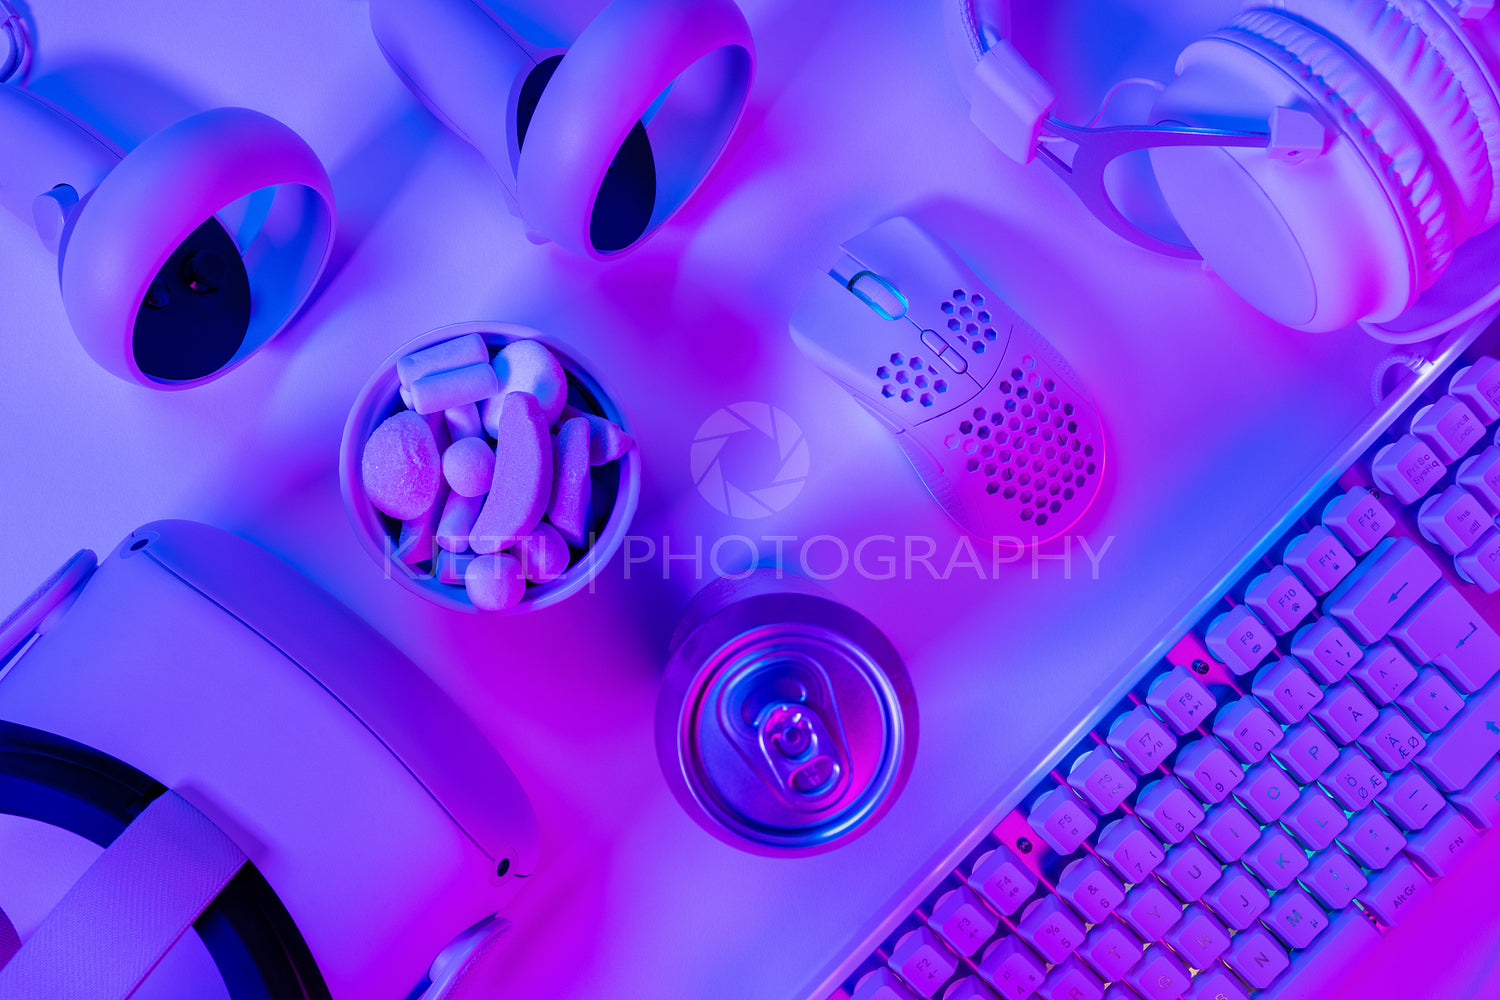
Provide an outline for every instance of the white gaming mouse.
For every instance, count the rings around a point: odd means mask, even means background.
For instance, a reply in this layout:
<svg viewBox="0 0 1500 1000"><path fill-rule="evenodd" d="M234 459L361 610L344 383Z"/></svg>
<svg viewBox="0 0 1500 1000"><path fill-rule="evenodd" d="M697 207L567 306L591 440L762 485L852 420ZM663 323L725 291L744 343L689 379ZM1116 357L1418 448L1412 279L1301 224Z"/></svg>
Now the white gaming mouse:
<svg viewBox="0 0 1500 1000"><path fill-rule="evenodd" d="M1063 535L1088 509L1098 493L1105 464L1104 440L1097 410L1073 369L1041 335L1011 310L952 251L908 219L897 216L846 242L837 258L804 295L792 320L792 337L805 354L892 430L934 498L966 531L997 544L1028 546Z"/></svg>

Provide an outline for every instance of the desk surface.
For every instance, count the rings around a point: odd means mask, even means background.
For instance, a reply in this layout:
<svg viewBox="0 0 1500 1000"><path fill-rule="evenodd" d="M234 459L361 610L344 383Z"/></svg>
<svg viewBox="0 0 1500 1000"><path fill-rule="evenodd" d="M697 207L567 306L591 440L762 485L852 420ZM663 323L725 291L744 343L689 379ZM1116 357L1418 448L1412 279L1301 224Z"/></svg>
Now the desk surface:
<svg viewBox="0 0 1500 1000"><path fill-rule="evenodd" d="M41 28L34 88L97 123L126 147L184 113L226 103L252 106L283 119L307 138L330 167L341 225L330 269L312 306L290 330L231 377L187 394L152 393L121 384L91 364L72 337L56 291L55 264L19 221L0 217L0 519L8 526L0 607L10 607L80 545L106 551L140 522L188 516L245 534L307 572L397 642L477 718L529 790L541 820L544 861L510 914L517 926L497 996L793 999L945 837L1038 758L1045 739L1120 674L1130 655L1369 410L1371 374L1384 351L1356 333L1300 336L1268 324L1197 266L1152 257L1110 236L1045 172L1003 160L969 125L951 72L938 3L905 0L744 0L759 45L759 71L744 125L713 178L686 210L641 251L603 266L531 245L474 151L442 130L411 101L373 45L364 3L119 1L87 11L34 2ZM826 585L888 633L908 663L921 708L922 738L909 787L888 817L864 839L824 857L792 861L751 857L719 843L682 813L659 775L651 724L665 646L679 609L702 582L691 558L662 562L728 536L933 539L939 576L960 548L959 533L924 493L892 439L795 351L786 323L814 264L840 240L899 210L915 215L962 250L996 290L1054 341L1092 387L1106 422L1113 464L1096 510L1074 532L1067 559L956 566L941 580L919 566L883 581L851 570ZM343 422L355 393L375 366L400 343L439 324L489 318L531 324L575 348L617 394L634 420L647 471L630 567L618 557L592 593L525 618L481 618L443 612L382 578L344 518L334 466ZM1130 0L1056 3L1057 24L1038 60L1077 85L1062 91L1065 111L1090 109L1109 82L1124 75L1169 73L1174 52L1196 34L1224 22L1231 0L1142 4ZM688 462L694 430L718 407L747 400L774 403L804 429L812 457L803 493L783 511L759 521L735 520L714 510L695 490ZM1429 983L1388 995L1456 997L1462 962L1418 964ZM597 2L562 4L564 19L581 25Z"/></svg>

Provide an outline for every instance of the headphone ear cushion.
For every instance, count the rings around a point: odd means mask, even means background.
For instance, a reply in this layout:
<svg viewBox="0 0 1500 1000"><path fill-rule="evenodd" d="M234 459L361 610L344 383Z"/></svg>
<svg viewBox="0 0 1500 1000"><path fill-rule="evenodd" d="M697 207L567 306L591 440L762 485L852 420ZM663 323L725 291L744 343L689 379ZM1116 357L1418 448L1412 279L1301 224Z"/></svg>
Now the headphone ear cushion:
<svg viewBox="0 0 1500 1000"><path fill-rule="evenodd" d="M1496 183L1500 176L1500 100L1480 63L1463 38L1427 0L1278 0L1277 9L1329 33L1359 57L1407 107L1412 123L1426 134L1450 182L1450 210L1459 242L1494 223L1500 214Z"/></svg>

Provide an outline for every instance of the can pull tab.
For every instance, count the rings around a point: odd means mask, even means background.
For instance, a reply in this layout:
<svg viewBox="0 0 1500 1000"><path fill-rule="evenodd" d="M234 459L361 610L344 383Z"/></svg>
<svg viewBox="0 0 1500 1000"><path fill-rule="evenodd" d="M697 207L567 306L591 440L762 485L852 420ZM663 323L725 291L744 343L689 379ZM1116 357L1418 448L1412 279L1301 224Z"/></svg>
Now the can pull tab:
<svg viewBox="0 0 1500 1000"><path fill-rule="evenodd" d="M813 805L838 789L843 770L838 761L837 742L817 712L804 703L778 702L764 707L756 723L761 751L777 788L785 793L788 800Z"/></svg>

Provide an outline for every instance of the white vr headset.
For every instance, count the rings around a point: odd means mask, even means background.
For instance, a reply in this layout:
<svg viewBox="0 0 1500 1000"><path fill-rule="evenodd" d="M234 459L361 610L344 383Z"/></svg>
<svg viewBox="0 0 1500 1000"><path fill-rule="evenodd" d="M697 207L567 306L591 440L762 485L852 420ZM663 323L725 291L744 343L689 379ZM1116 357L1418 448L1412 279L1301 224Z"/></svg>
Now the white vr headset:
<svg viewBox="0 0 1500 1000"><path fill-rule="evenodd" d="M1039 157L1063 178L1105 226L1153 251L1203 260L1238 294L1274 320L1305 330L1333 330L1357 321L1380 339L1409 344L1440 335L1500 302L1500 161L1500 17L1489 16L1494 0L1252 0L1228 26L1190 44L1178 59L1175 80L1163 87L1145 127L1093 128L1064 123L1053 116L1054 93L1010 44L1007 0L950 0L952 45L976 124L1001 150L1022 163ZM1147 149L1159 191L1191 245L1177 245L1142 230L1119 210L1105 187L1105 170L1118 156Z"/></svg>
<svg viewBox="0 0 1500 1000"><path fill-rule="evenodd" d="M496 915L535 867L539 833L530 802L504 761L476 727L420 669L354 615L289 567L242 539L202 525L168 520L138 529L96 568L93 553L81 552L0 627L0 866L21 866L0 878L0 996L10 1000L115 1000L168 997L293 1000L450 1000L477 995L477 971L509 926ZM49 858L81 856L87 868L51 893L25 883L48 881Z"/></svg>

